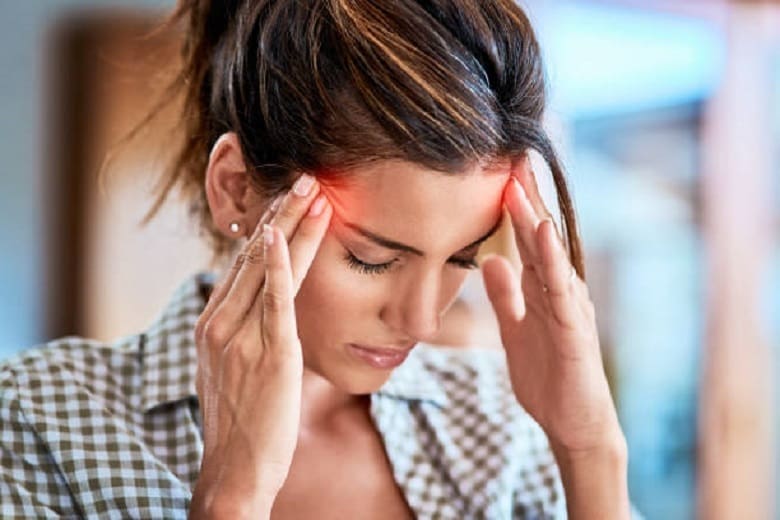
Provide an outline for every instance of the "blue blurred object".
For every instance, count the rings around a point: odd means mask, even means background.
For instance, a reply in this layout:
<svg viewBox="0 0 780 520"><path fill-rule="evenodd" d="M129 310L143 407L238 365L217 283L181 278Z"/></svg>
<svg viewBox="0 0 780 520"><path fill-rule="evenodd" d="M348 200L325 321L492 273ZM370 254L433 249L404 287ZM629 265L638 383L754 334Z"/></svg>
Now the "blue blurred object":
<svg viewBox="0 0 780 520"><path fill-rule="evenodd" d="M580 2L556 2L545 17L544 29L539 36L545 53L554 109L569 117L596 117L617 112L636 111L688 103L707 98L718 83L724 64L725 43L718 29L705 21L648 11Z"/></svg>
<svg viewBox="0 0 780 520"><path fill-rule="evenodd" d="M600 317L610 325L602 341L610 349L617 370L615 384L619 411L632 455L629 473L632 495L638 508L650 518L681 519L695 516L695 463L699 358L701 343L701 254L695 199L698 176L700 108L719 86L725 65L725 39L719 28L700 20L630 8L578 2L562 2L545 8L540 38L545 54L551 92L551 112L563 125L569 150L567 159L588 253L607 265L593 266L602 276Z"/></svg>

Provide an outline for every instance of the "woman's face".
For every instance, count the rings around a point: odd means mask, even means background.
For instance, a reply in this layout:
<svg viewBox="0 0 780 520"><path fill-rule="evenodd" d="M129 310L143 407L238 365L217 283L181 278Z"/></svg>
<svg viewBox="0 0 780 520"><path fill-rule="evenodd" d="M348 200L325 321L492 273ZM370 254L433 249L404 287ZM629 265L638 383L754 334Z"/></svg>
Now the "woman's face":
<svg viewBox="0 0 780 520"><path fill-rule="evenodd" d="M501 218L502 192L509 178L510 164L508 160L488 167L477 166L460 175L443 175L406 162L387 161L360 168L345 181L321 185L334 210L330 226L296 298L297 324L303 348L305 366L348 393L361 394L375 391L388 379L393 367L381 366L360 354L351 344L403 349L415 342L431 340L439 331L442 315L453 302L468 272L464 266L474 262L478 246L468 247L495 229ZM404 250L380 243L381 239L399 244ZM377 266L367 268L359 262Z"/></svg>

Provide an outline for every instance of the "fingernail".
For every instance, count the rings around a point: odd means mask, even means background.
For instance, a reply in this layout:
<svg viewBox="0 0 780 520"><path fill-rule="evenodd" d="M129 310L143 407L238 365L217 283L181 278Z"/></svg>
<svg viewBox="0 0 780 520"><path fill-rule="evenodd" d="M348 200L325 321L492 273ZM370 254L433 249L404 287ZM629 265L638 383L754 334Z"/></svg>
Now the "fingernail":
<svg viewBox="0 0 780 520"><path fill-rule="evenodd" d="M267 247L273 245L274 239L273 228L267 224L263 224L263 233L264 245Z"/></svg>
<svg viewBox="0 0 780 520"><path fill-rule="evenodd" d="M319 195L312 204L309 210L309 215L313 217L319 216L322 212L325 206L325 199L324 195Z"/></svg>
<svg viewBox="0 0 780 520"><path fill-rule="evenodd" d="M275 199L270 207L271 211L275 212L279 207L283 198L282 194Z"/></svg>
<svg viewBox="0 0 780 520"><path fill-rule="evenodd" d="M297 195L302 197L308 195L314 183L315 179L311 176L307 174L303 174L296 182L294 185L293 190Z"/></svg>
<svg viewBox="0 0 780 520"><path fill-rule="evenodd" d="M513 177L511 183L512 181L512 186L509 191L506 197L506 203L510 211L517 212L520 210L521 205L521 201L523 197L523 189L517 178ZM511 192L514 191L514 194Z"/></svg>

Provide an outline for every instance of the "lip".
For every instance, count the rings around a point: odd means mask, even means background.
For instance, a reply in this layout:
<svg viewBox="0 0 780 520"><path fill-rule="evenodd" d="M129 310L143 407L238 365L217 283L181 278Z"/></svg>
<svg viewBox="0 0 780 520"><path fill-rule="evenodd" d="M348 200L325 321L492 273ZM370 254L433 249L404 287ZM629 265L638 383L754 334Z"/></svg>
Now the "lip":
<svg viewBox="0 0 780 520"><path fill-rule="evenodd" d="M415 345L414 343L405 348L397 348L383 347L355 344L350 343L348 346L350 351L357 357L371 366L380 369L390 369L399 366L406 358Z"/></svg>

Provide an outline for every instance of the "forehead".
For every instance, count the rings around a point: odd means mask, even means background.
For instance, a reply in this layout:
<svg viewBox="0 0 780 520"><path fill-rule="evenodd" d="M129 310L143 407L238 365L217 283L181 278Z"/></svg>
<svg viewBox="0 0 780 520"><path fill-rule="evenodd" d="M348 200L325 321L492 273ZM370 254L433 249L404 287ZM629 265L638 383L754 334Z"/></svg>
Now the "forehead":
<svg viewBox="0 0 780 520"><path fill-rule="evenodd" d="M427 169L415 164L398 161L383 161L356 169L344 180L331 184L323 181L322 187L334 208L334 225L338 230L340 221L352 222L387 237L418 248L425 252L451 254L453 247L461 247L478 238L493 226L501 216L502 193L510 174L510 161L494 162L490 166L477 165L456 174L445 174Z"/></svg>

